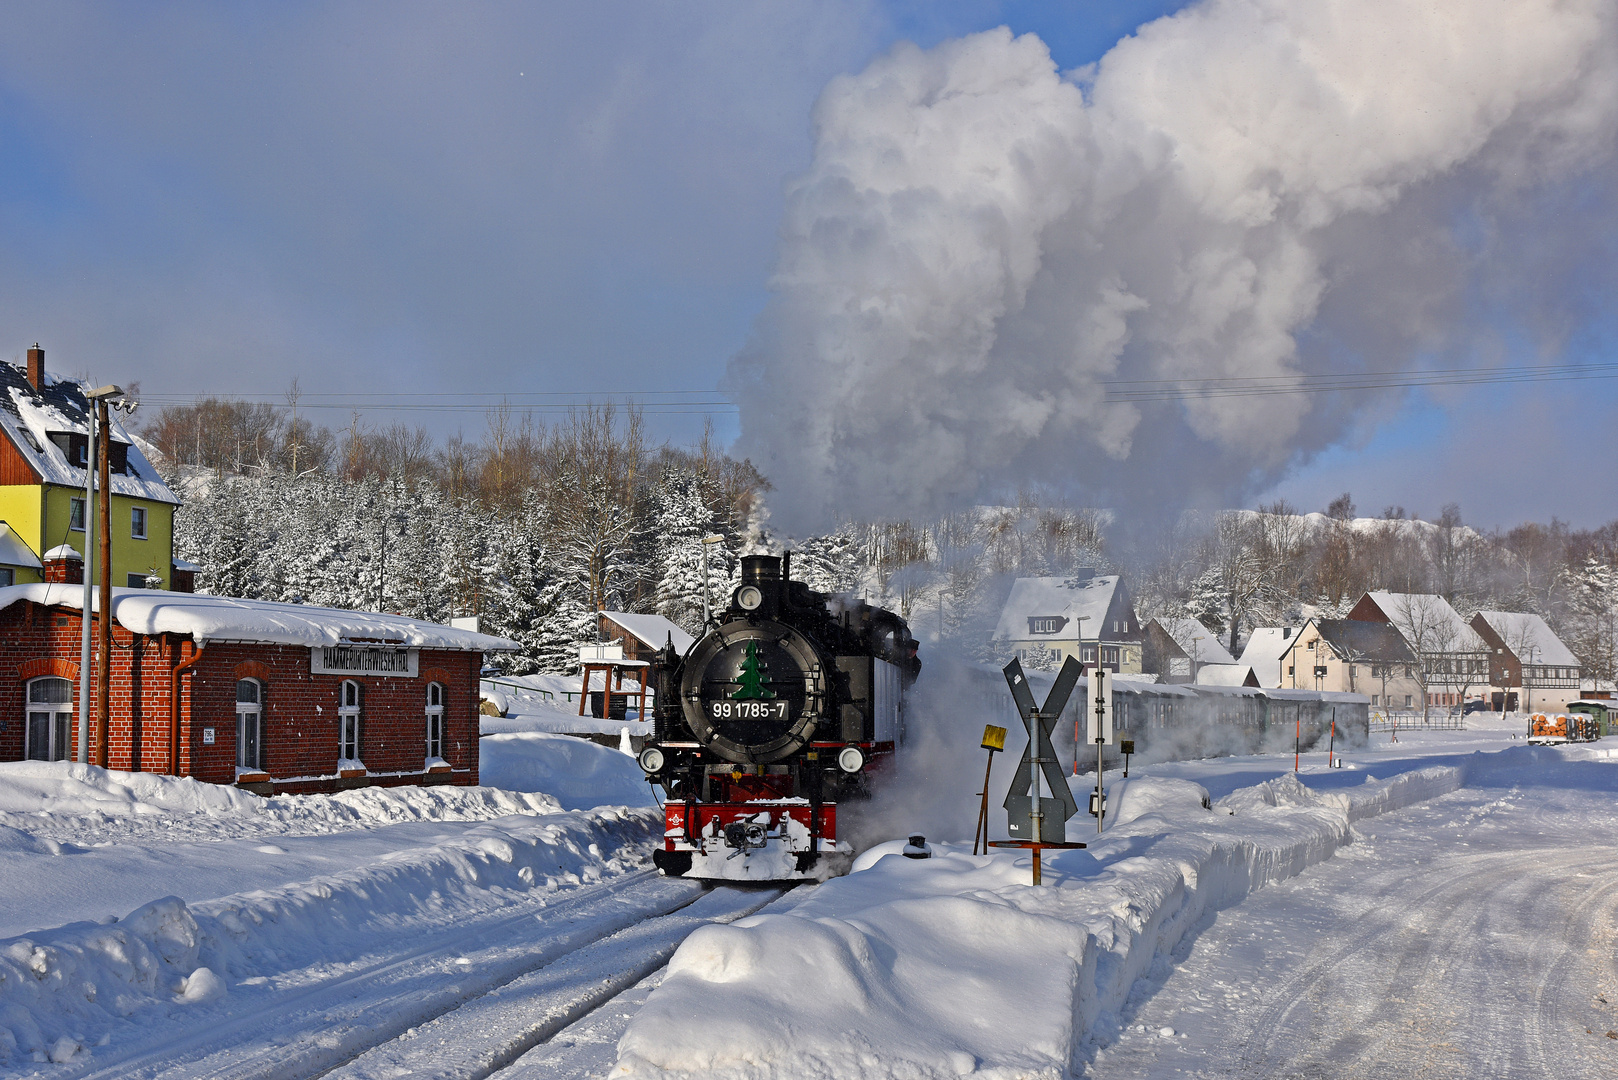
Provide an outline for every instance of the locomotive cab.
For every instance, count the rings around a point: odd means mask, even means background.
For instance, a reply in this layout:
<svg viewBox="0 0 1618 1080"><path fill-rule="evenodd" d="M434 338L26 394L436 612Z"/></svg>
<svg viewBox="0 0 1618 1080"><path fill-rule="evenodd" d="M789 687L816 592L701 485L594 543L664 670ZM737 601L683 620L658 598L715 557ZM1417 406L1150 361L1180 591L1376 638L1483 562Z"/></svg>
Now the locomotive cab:
<svg viewBox="0 0 1618 1080"><path fill-rule="evenodd" d="M667 793L665 843L654 859L665 875L748 880L819 878L851 850L837 838L837 804L866 795L870 775L886 768L903 736L903 694L919 670L917 644L900 617L862 602L829 597L787 577L788 562L771 556L746 556L732 598L683 657L666 648L656 664L657 700L654 738L639 755L643 770Z"/></svg>

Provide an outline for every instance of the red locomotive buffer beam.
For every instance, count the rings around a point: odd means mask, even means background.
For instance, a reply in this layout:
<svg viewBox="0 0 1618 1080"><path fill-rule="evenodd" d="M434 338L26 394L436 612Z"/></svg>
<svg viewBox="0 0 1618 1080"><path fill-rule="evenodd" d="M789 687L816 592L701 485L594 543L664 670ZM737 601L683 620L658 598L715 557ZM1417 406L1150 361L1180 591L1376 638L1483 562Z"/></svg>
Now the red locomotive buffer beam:
<svg viewBox="0 0 1618 1080"><path fill-rule="evenodd" d="M736 880L777 881L811 877L817 854L852 854L851 848L837 841L837 805L824 803L816 807L801 799L771 799L745 802L670 802L665 807L665 849L656 853L655 863L672 876L690 873L694 877Z"/></svg>

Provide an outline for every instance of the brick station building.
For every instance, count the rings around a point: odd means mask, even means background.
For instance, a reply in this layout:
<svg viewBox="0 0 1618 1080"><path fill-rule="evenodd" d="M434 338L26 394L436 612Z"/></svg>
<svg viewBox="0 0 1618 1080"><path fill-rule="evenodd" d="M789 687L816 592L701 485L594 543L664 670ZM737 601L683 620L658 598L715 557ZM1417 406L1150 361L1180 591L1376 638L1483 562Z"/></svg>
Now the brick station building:
<svg viewBox="0 0 1618 1080"><path fill-rule="evenodd" d="M478 784L478 678L485 653L517 648L504 639L397 616L145 589L114 589L108 763L114 769L162 773L243 787L261 794L331 791L364 785ZM46 582L0 588L0 761L77 759L82 586L72 583L74 565L46 562Z"/></svg>

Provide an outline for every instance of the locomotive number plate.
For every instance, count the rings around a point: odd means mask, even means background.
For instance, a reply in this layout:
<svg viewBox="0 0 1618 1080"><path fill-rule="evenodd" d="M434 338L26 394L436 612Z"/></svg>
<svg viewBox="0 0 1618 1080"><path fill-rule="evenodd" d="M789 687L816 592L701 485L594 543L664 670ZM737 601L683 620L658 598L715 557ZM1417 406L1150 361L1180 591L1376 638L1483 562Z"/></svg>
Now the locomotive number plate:
<svg viewBox="0 0 1618 1080"><path fill-rule="evenodd" d="M707 709L710 719L717 721L742 719L746 720L789 719L789 703L785 700L719 700L707 702Z"/></svg>

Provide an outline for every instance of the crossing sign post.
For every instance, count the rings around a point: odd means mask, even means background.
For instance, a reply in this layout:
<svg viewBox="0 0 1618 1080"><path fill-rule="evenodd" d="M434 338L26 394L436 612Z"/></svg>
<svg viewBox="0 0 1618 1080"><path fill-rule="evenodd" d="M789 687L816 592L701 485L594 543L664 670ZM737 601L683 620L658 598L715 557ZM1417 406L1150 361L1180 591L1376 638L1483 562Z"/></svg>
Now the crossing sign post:
<svg viewBox="0 0 1618 1080"><path fill-rule="evenodd" d="M1014 659L1002 670L1030 738L1005 800L1011 840L991 842L995 847L1021 847L1031 849L1032 885L1041 885L1041 849L1046 848L1084 848L1086 844L1065 842L1065 822L1077 813L1078 807L1060 767L1050 737L1082 672L1082 665L1070 656L1063 665L1043 706L1037 706L1019 661ZM1041 795L1041 777L1051 794Z"/></svg>
<svg viewBox="0 0 1618 1080"><path fill-rule="evenodd" d="M1054 728L1079 678L1083 666L1070 656L1059 673L1043 705L1036 706L1032 692L1018 660L1014 659L1005 667L1004 672L1019 713L1029 734L1029 741L1003 804L1008 813L1008 831L1014 839L1051 843L1065 842L1065 822L1077 813L1078 808L1061 770L1051 739ZM1041 776L1050 792L1046 797L1041 795Z"/></svg>

